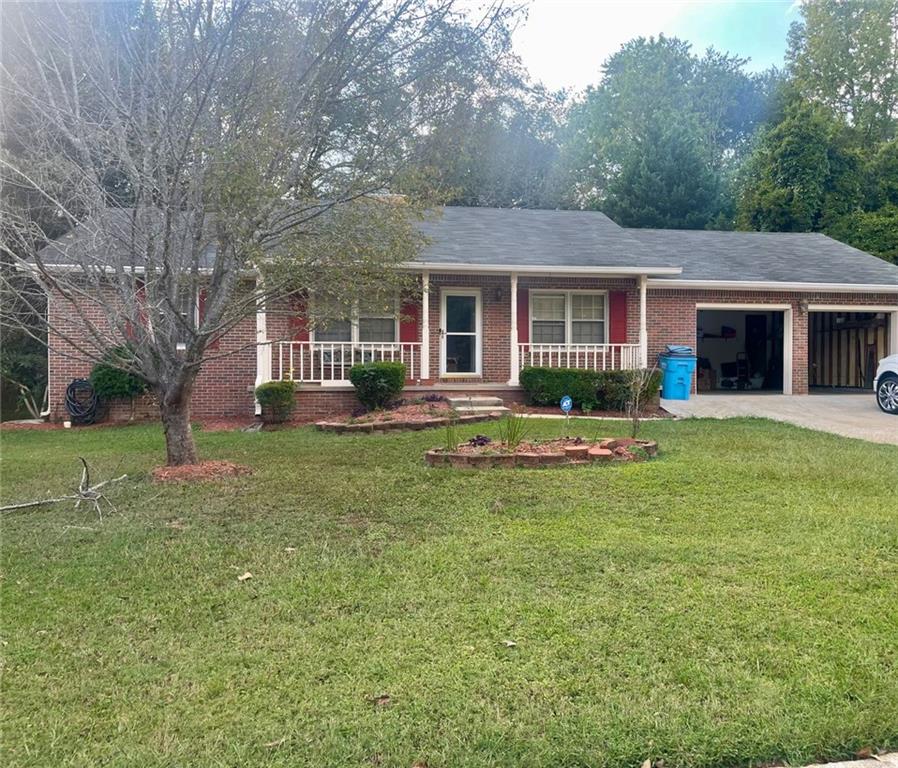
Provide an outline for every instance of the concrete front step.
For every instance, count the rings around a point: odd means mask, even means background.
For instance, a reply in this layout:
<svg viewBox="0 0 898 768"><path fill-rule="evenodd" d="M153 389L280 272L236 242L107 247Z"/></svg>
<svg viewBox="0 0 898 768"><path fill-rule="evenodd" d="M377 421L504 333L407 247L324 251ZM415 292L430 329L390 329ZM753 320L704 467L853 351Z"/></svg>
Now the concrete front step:
<svg viewBox="0 0 898 768"><path fill-rule="evenodd" d="M457 409L465 407L477 407L481 406L502 407L503 403L502 399L497 397L481 396L463 397L465 396L447 397L449 403L453 408Z"/></svg>
<svg viewBox="0 0 898 768"><path fill-rule="evenodd" d="M496 413L501 414L510 413L510 409L501 405L477 405L471 406L465 405L463 406L454 406L454 408L458 414L462 415L485 414Z"/></svg>

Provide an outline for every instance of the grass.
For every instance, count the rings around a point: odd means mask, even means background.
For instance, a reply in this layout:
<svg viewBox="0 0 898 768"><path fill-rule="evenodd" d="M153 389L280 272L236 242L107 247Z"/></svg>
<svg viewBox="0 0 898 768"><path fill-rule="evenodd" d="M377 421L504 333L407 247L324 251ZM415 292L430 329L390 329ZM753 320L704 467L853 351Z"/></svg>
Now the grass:
<svg viewBox="0 0 898 768"><path fill-rule="evenodd" d="M154 427L2 434L2 497L6 502L68 491L78 474L76 456L83 455L102 476L127 472L134 478L111 491L119 511L99 522L93 513L63 505L6 516L2 533L3 764L9 766L447 766L639 766L645 758L663 758L668 766L738 766L844 758L863 748L898 748L898 450L759 420L646 423L642 435L659 440L663 455L653 462L544 470L495 470L478 473L424 467L421 453L444 439L440 431L354 436L315 433L306 429L257 434L198 433L201 454L252 465L256 475L200 486L155 486L146 474L163 457L161 432ZM533 436L559 436L559 421L536 424ZM571 421L573 432L592 438L596 423ZM495 424L460 429L465 439L479 430L494 435Z"/></svg>

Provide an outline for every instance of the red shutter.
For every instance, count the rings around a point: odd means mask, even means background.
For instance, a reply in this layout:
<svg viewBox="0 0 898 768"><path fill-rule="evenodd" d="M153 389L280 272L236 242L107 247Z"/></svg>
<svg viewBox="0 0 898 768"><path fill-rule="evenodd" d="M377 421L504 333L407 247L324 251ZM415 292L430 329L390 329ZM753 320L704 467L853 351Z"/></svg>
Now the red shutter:
<svg viewBox="0 0 898 768"><path fill-rule="evenodd" d="M200 288L198 294L198 322L201 326L205 318L206 296L206 288ZM220 337L210 342L207 348L211 350L219 349L220 343Z"/></svg>
<svg viewBox="0 0 898 768"><path fill-rule="evenodd" d="M609 342L613 344L627 344L627 296L626 292L619 291L609 292L609 317L610 321L609 336Z"/></svg>
<svg viewBox="0 0 898 768"><path fill-rule="evenodd" d="M309 334L306 312L307 306L307 301L305 297L300 297L294 300L293 311L289 318L289 333L293 341L309 341Z"/></svg>
<svg viewBox="0 0 898 768"><path fill-rule="evenodd" d="M421 306L419 302L412 300L402 302L400 314L399 342L414 343L419 341L419 327Z"/></svg>
<svg viewBox="0 0 898 768"><path fill-rule="evenodd" d="M518 338L518 343L529 343L529 291L526 289L518 289L517 302L517 316Z"/></svg>

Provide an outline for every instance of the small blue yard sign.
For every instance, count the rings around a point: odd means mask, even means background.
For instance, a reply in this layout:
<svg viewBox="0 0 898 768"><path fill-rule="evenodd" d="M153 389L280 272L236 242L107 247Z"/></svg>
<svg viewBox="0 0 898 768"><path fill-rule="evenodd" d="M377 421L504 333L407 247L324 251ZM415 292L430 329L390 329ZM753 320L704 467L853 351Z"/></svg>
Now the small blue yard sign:
<svg viewBox="0 0 898 768"><path fill-rule="evenodd" d="M561 398L560 405L561 410L566 414L570 412L573 406L572 398L566 395Z"/></svg>

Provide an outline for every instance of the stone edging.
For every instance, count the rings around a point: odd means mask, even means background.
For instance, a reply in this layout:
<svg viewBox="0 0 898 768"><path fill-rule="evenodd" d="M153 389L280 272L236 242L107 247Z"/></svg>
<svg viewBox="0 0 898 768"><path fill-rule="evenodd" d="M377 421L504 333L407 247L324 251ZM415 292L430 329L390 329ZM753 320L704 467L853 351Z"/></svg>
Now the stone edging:
<svg viewBox="0 0 898 768"><path fill-rule="evenodd" d="M442 449L431 449L425 453L426 462L431 466L482 469L494 467L533 467L579 465L617 460L630 460L617 455L614 450L619 447L617 440L604 440L598 443L566 446L563 452L543 453L482 454L454 452L447 452ZM657 442L640 440L634 444L651 456L657 455Z"/></svg>
<svg viewBox="0 0 898 768"><path fill-rule="evenodd" d="M319 430L343 434L348 433L366 433L407 430L421 430L446 426L451 422L461 426L500 418L500 414L492 413L488 414L464 415L451 419L447 417L439 417L418 421L409 421L397 420L378 422L353 423L320 421L315 423L315 427Z"/></svg>

